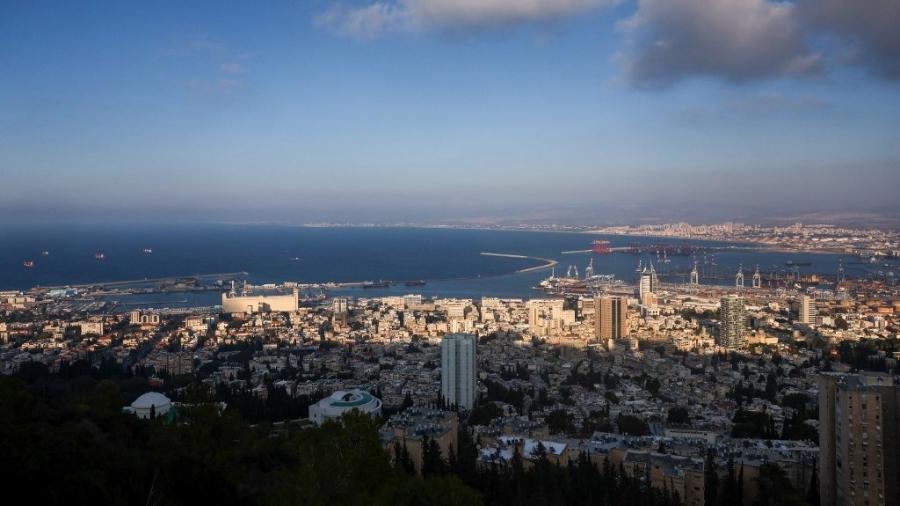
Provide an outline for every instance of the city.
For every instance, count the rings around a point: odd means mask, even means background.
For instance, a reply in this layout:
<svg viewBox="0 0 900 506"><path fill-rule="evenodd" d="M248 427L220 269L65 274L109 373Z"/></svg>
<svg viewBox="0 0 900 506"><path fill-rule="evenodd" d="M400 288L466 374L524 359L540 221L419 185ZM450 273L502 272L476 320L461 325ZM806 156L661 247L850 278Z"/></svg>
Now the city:
<svg viewBox="0 0 900 506"><path fill-rule="evenodd" d="M141 418L165 417L189 408L199 389L207 399L277 433L308 428L355 410L380 420L379 440L395 461L400 448L414 473L430 474L426 446L436 440L442 460L461 451L460 434L479 442L471 464L477 469L529 468L542 459L564 468L586 457L598 469L611 465L686 504L706 504L729 487L741 488L745 504L757 503L764 494L790 494L828 504L845 504L849 496L898 497L891 476L896 473L898 385L900 286L861 278L794 289L764 287L752 275L737 277L733 286L661 283L651 261L630 284L607 285L603 291L524 299L403 296L303 298L298 286L230 286L218 307L174 310L135 310L115 315L88 306L72 313L64 294L3 292L0 331L0 373L28 377L108 367L130 370L147 391L123 409ZM852 461L853 446L840 445L842 439L878 440L879 451L855 465L870 477L863 484L834 463ZM885 419L862 429L840 423L842 406L857 394L863 408ZM777 489L767 490L762 478L783 480Z"/></svg>
<svg viewBox="0 0 900 506"><path fill-rule="evenodd" d="M257 506L900 506L900 0L158 0L147 2L4 0L0 5L0 474L7 502L43 505Z"/></svg>

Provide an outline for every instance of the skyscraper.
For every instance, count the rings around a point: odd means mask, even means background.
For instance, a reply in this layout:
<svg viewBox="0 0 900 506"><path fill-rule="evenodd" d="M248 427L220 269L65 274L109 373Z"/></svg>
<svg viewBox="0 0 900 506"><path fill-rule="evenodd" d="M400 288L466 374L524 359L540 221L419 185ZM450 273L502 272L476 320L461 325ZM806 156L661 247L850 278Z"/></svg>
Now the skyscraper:
<svg viewBox="0 0 900 506"><path fill-rule="evenodd" d="M595 335L598 340L620 339L628 336L628 313L627 300L621 297L613 296L604 296L596 299L595 304Z"/></svg>
<svg viewBox="0 0 900 506"><path fill-rule="evenodd" d="M807 295L800 296L799 305L799 309L798 322L804 324L814 324L817 313L815 300L811 297Z"/></svg>
<svg viewBox="0 0 900 506"><path fill-rule="evenodd" d="M638 287L638 297L642 304L644 303L645 297L648 294L657 292L657 277L655 269L651 262L649 269L645 267L641 272Z"/></svg>
<svg viewBox="0 0 900 506"><path fill-rule="evenodd" d="M819 377L819 472L821 506L863 505L870 506L895 506L900 505L900 425L900 386L892 376L883 374L824 374Z"/></svg>
<svg viewBox="0 0 900 506"><path fill-rule="evenodd" d="M339 314L348 312L348 299L341 297L337 297L332 300L332 310L334 314Z"/></svg>
<svg viewBox="0 0 900 506"><path fill-rule="evenodd" d="M739 349L744 347L746 343L745 333L746 331L746 318L743 298L734 295L730 295L721 298L720 303L720 323L718 344L729 349Z"/></svg>
<svg viewBox="0 0 900 506"><path fill-rule="evenodd" d="M441 348L441 392L445 401L465 409L473 409L476 398L476 339L474 335L468 334L449 334L443 337Z"/></svg>

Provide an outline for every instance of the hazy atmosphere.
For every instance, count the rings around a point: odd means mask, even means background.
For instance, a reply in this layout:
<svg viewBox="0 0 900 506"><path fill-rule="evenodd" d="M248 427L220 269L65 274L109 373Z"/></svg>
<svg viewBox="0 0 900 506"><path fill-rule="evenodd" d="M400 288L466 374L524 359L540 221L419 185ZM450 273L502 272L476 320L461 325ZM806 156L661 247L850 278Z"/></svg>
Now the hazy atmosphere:
<svg viewBox="0 0 900 506"><path fill-rule="evenodd" d="M900 3L892 0L775 2L767 0L369 0L361 1L185 2L3 2L0 8L0 158L3 178L0 207L12 219L104 218L248 221L549 220L609 222L683 219L792 217L824 212L852 216L897 214L895 190L900 182L900 30Z"/></svg>

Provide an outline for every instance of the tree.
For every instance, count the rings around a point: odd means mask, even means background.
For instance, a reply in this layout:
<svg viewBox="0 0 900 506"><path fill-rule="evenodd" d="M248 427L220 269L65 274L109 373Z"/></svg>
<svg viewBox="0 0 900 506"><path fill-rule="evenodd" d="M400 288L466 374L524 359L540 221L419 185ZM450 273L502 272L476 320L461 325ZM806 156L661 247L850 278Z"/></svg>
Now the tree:
<svg viewBox="0 0 900 506"><path fill-rule="evenodd" d="M817 470L815 466L813 466L812 474L809 489L806 498L806 502L811 506L819 506L821 502L820 500L819 483L817 475Z"/></svg>
<svg viewBox="0 0 900 506"><path fill-rule="evenodd" d="M774 429L774 422L768 414L761 412L757 412L740 410L735 413L733 420L734 424L732 428L731 437L736 438L749 438L772 439L776 437Z"/></svg>
<svg viewBox="0 0 900 506"><path fill-rule="evenodd" d="M401 445L400 441L395 441L394 446L394 467L397 471L412 475L415 474L415 466L411 458L406 445L405 442Z"/></svg>
<svg viewBox="0 0 900 506"><path fill-rule="evenodd" d="M443 459L441 449L439 445L435 439L426 436L422 443L422 476L446 474L446 464Z"/></svg>
<svg viewBox="0 0 900 506"><path fill-rule="evenodd" d="M723 492L723 504L726 506L731 506L740 504L740 497L738 494L738 488L737 479L735 472L733 457L730 454L727 463L727 475Z"/></svg>
<svg viewBox="0 0 900 506"><path fill-rule="evenodd" d="M413 400L411 396L410 392L407 392L404 397L404 399L401 405L400 410L400 411L404 411L408 408L413 406Z"/></svg>
<svg viewBox="0 0 900 506"><path fill-rule="evenodd" d="M651 395L656 396L658 393L661 386L660 381L655 378L651 377L646 380L645 384L645 388Z"/></svg>
<svg viewBox="0 0 900 506"><path fill-rule="evenodd" d="M765 393L767 400L774 401L777 391L778 387L777 382L777 378L774 372L770 372L767 377L765 389Z"/></svg>
<svg viewBox="0 0 900 506"><path fill-rule="evenodd" d="M794 495L794 491L789 479L783 469L776 464L767 462L761 465L759 469L759 477L757 478L759 493L759 502L760 506L773 506L777 505L790 496Z"/></svg>
<svg viewBox="0 0 900 506"><path fill-rule="evenodd" d="M707 453L704 465L704 502L705 506L715 506L718 502L718 478L715 460L715 451L710 449Z"/></svg>
<svg viewBox="0 0 900 506"><path fill-rule="evenodd" d="M685 425L690 423L690 417L686 408L681 406L677 406L669 409L667 417L667 423L677 425Z"/></svg>
<svg viewBox="0 0 900 506"><path fill-rule="evenodd" d="M841 330L847 330L849 329L849 325L847 321L842 317L838 316L835 320L834 324L836 329Z"/></svg>
<svg viewBox="0 0 900 506"><path fill-rule="evenodd" d="M502 416L503 413L500 407L494 402L488 401L489 402L484 402L474 407L469 416L468 425L488 425L493 420Z"/></svg>
<svg viewBox="0 0 900 506"><path fill-rule="evenodd" d="M620 415L617 420L618 429L621 433L633 436L644 436L650 433L649 428L643 420L632 415Z"/></svg>
<svg viewBox="0 0 900 506"><path fill-rule="evenodd" d="M575 432L574 417L565 410L559 409L549 413L547 417L547 422L548 428L551 434L572 434Z"/></svg>

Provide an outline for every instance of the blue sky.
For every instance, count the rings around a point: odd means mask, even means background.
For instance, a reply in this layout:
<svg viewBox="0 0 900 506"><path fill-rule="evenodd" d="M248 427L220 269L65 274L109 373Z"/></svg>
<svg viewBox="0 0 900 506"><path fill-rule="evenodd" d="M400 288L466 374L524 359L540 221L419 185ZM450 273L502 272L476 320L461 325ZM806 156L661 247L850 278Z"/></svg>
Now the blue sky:
<svg viewBox="0 0 900 506"><path fill-rule="evenodd" d="M868 7L849 11L851 0L781 2L758 0L405 0L226 2L52 2L11 0L0 5L0 209L17 216L129 215L309 221L328 219L547 219L559 216L652 218L763 217L837 210L895 209L900 175L900 42L888 19L900 19L900 1L862 0Z"/></svg>

